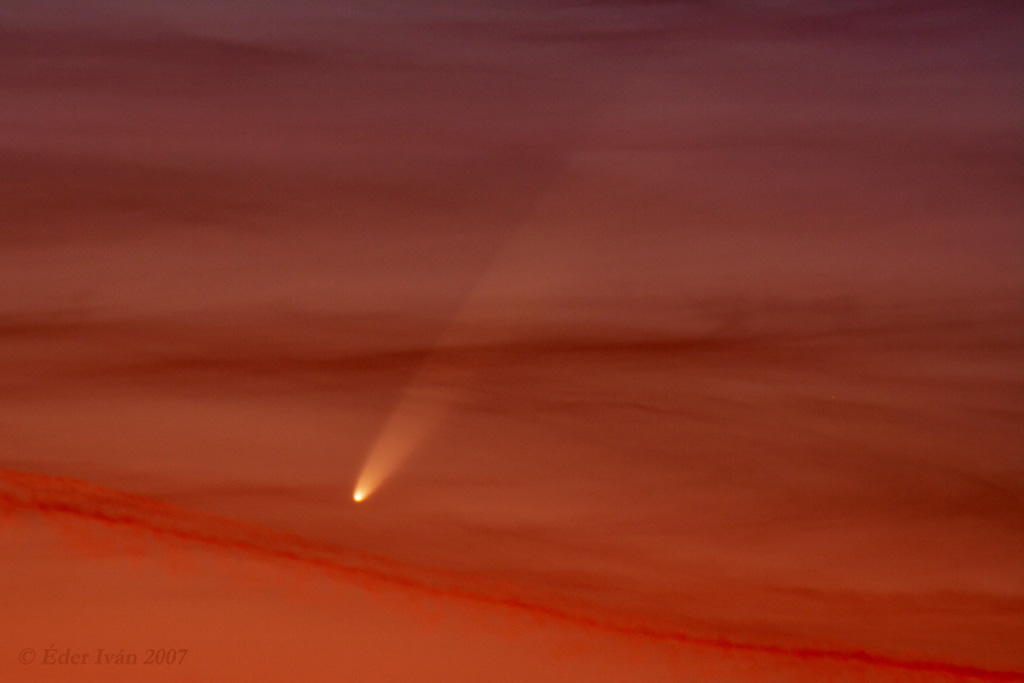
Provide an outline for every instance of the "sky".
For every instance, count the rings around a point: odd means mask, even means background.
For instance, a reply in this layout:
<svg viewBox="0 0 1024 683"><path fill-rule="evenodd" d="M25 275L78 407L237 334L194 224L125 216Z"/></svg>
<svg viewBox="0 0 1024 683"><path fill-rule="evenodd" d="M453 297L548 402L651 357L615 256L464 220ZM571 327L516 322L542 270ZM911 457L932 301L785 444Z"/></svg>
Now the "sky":
<svg viewBox="0 0 1024 683"><path fill-rule="evenodd" d="M368 681L1024 681L1024 11L1017 2L489 0L151 2L7 0L0 6L0 391L0 678L18 680L320 680L341 675Z"/></svg>

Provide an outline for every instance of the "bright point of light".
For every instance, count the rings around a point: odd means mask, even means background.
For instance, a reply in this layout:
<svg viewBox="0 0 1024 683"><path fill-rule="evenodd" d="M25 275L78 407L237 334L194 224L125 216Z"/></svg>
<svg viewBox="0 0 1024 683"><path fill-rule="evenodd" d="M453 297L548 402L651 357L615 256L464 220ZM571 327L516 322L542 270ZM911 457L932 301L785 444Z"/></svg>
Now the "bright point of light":
<svg viewBox="0 0 1024 683"><path fill-rule="evenodd" d="M353 495L354 502L360 502L365 499L366 495L362 490L356 490Z"/></svg>

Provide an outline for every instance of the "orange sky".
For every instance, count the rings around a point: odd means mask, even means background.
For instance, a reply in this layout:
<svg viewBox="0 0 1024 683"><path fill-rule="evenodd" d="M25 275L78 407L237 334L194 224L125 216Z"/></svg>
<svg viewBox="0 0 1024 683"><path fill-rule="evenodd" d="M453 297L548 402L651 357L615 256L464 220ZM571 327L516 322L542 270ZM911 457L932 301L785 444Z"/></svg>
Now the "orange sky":
<svg viewBox="0 0 1024 683"><path fill-rule="evenodd" d="M0 534L6 561L0 568L0 680L319 680L339 676L378 681L883 681L1024 680L1024 91L1021 87L1023 11L1006 2L554 2L122 3L9 0L0 11ZM351 501L358 473L376 443L400 443L408 451L367 502ZM97 649L145 656L146 649L188 649L181 665L95 664ZM92 665L44 664L48 652L90 654Z"/></svg>

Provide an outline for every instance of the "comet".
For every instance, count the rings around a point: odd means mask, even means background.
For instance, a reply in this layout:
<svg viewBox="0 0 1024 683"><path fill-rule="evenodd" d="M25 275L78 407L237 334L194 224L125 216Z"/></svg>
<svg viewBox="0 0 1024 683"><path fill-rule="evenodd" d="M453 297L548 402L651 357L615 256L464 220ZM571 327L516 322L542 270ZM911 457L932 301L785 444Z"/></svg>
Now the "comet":
<svg viewBox="0 0 1024 683"><path fill-rule="evenodd" d="M440 388L442 370L429 362L413 381L392 413L367 457L353 492L353 500L360 503L368 497L409 458L443 420L454 398L452 390Z"/></svg>
<svg viewBox="0 0 1024 683"><path fill-rule="evenodd" d="M517 274L506 265L505 272L501 272L500 262L517 236L522 241L524 230L521 224L503 243L478 279L474 288L465 297L438 338L420 369L410 382L384 425L368 455L353 492L354 502L363 502L412 455L444 420L462 387L469 385L477 371L476 363L457 353L458 363L451 363L453 350L480 344L479 325L465 324L494 305L487 296L518 280ZM531 190L527 212L532 212L543 191L549 189L545 186ZM565 166L565 158L559 158L555 164L549 159L544 170L549 174Z"/></svg>
<svg viewBox="0 0 1024 683"><path fill-rule="evenodd" d="M567 133L562 143L539 153L536 149L511 149L490 160L498 168L509 168L519 172L520 182L502 185L498 189L499 203L493 207L494 222L490 228L507 230L506 235L479 274L476 285L461 302L427 360L413 379L384 426L368 455L353 492L353 501L363 502L416 451L445 417L458 392L454 387L465 386L475 373L464 362L458 370L443 362L439 349L455 349L479 342L470 331L475 327L464 324L476 313L485 312L494 304L487 296L521 280L521 274L502 261L518 248L521 252L530 253L530 237L527 229L542 203L561 179L582 142L579 136L590 127L584 124L588 119L592 122L604 108L601 102L591 102L582 97L574 106L573 125L566 125Z"/></svg>

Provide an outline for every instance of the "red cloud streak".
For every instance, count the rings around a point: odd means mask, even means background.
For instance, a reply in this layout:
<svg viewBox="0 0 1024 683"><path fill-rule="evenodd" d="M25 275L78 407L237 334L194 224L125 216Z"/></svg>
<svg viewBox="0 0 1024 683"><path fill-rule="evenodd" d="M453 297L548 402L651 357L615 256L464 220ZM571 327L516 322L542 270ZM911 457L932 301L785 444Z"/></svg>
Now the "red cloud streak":
<svg viewBox="0 0 1024 683"><path fill-rule="evenodd" d="M801 647L788 647L692 636L678 631L629 624L605 617L587 615L583 605L563 606L535 603L475 585L470 575L427 570L246 523L199 513L151 498L119 492L76 479L0 470L0 509L8 516L17 513L37 513L49 518L69 517L100 525L147 534L167 542L180 541L233 552L268 561L280 560L299 564L363 586L383 585L417 592L437 598L461 600L481 605L506 608L587 629L596 629L626 637L665 641L728 652L757 654L806 661L824 661L896 671L987 681L1024 681L1024 672L994 670L942 661L904 660L864 651Z"/></svg>

